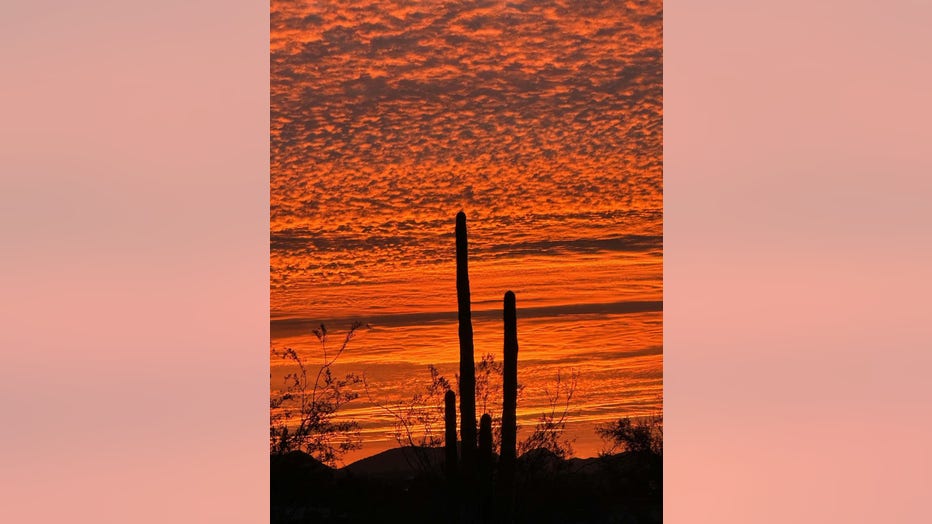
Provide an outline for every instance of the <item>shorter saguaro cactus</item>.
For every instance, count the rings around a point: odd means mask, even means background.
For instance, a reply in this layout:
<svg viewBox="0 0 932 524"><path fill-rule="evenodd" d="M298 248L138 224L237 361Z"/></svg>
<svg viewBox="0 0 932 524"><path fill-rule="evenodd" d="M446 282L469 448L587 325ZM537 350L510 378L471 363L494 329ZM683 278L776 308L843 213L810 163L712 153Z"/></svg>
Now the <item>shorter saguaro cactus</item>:
<svg viewBox="0 0 932 524"><path fill-rule="evenodd" d="M492 459L492 429L491 425L492 421L490 415L487 413L482 415L480 422L479 437L479 461L480 471L484 476L488 476L491 471Z"/></svg>
<svg viewBox="0 0 932 524"><path fill-rule="evenodd" d="M478 439L479 443L478 449L479 497L478 501L480 518L480 522L491 522L492 512L493 510L492 505L492 465L492 420L490 415L487 413L482 415L480 422Z"/></svg>
<svg viewBox="0 0 932 524"><path fill-rule="evenodd" d="M453 477L457 471L457 439L456 416L456 410L455 406L456 400L456 396L453 390L447 390L444 397L445 407L445 469L448 476Z"/></svg>

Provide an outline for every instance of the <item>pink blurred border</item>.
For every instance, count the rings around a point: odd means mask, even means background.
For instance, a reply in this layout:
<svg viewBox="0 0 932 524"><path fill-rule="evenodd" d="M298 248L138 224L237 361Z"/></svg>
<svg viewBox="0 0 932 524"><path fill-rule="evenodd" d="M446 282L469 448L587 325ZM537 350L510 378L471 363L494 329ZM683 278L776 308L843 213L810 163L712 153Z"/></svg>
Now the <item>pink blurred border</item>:
<svg viewBox="0 0 932 524"><path fill-rule="evenodd" d="M269 10L267 2L149 2L142 4L93 0L86 2L13 2L0 17L0 61L4 67L0 91L0 198L2 329L0 333L0 435L4 450L0 464L0 522L262 522L268 520L268 165L269 137L268 44Z"/></svg>
<svg viewBox="0 0 932 524"><path fill-rule="evenodd" d="M267 418L268 338L268 4L164 2L135 6L93 1L70 5L22 3L5 7L0 29L4 81L0 83L0 231L2 235L0 323L0 443L0 522L262 522L268 519ZM932 7L922 2L785 2L768 4L737 2L667 2L665 14L665 291L666 522L921 522L929 520L930 452L930 324L925 298L932 292L929 135Z"/></svg>
<svg viewBox="0 0 932 524"><path fill-rule="evenodd" d="M699 523L836 522L930 522L932 388L928 388L932 334L927 298L932 292L932 211L932 159L929 155L932 81L932 4L925 2L804 1L760 2L719 1L665 3L665 322L665 521Z"/></svg>

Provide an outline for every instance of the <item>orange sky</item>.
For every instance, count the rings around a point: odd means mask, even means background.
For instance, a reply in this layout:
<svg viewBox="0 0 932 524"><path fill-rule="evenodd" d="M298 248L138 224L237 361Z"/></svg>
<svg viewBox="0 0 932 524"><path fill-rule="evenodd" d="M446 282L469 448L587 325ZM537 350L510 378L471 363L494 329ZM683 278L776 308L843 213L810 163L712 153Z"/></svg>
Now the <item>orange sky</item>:
<svg viewBox="0 0 932 524"><path fill-rule="evenodd" d="M660 2L471 1L467 2L273 2L271 17L271 305L273 349L289 346L310 352L309 328L321 322L340 330L354 318L374 325L353 342L342 364L367 375L388 395L405 396L426 376L425 364L436 363L452 371L457 358L453 226L455 213L463 208L469 216L472 294L478 355L501 352L500 298L507 288L517 292L519 324L519 377L527 388L518 408L529 426L542 405L542 390L557 370L579 369L581 376L571 433L578 434L578 455L595 453L591 423L659 409L662 401L662 14ZM369 455L385 445L384 422L372 407L359 402L352 413L366 423Z"/></svg>

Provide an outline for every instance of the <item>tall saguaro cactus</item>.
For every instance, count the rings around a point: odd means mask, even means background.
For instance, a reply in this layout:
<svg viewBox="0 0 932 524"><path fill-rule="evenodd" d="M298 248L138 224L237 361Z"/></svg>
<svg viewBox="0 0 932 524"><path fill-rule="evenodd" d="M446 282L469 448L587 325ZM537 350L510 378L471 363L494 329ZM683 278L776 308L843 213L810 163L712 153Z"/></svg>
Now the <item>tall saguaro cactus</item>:
<svg viewBox="0 0 932 524"><path fill-rule="evenodd" d="M451 479L456 475L457 467L457 436L456 427L455 394L452 390L448 390L445 394L444 400L445 406L444 420L445 422L445 466L446 473Z"/></svg>
<svg viewBox="0 0 932 524"><path fill-rule="evenodd" d="M473 471L476 461L476 444L475 381L474 347L470 303L470 294L468 274L468 250L465 212L461 211L457 214L455 231L456 241L456 285L457 289L460 355L460 375L459 379L461 427L461 454L463 470L469 475Z"/></svg>
<svg viewBox="0 0 932 524"><path fill-rule="evenodd" d="M503 492L510 491L513 480L516 456L516 434L517 430L516 417L517 391L517 363L518 349L515 294L511 291L507 291L504 296L504 310L503 314L504 331L503 387L502 440L500 458L500 475Z"/></svg>

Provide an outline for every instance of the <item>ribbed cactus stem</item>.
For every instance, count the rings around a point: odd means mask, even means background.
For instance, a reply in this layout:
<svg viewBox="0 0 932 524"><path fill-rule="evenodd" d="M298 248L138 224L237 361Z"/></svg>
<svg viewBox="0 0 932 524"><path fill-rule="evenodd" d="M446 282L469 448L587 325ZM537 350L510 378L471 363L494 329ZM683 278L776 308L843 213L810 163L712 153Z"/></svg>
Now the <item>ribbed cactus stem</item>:
<svg viewBox="0 0 932 524"><path fill-rule="evenodd" d="M460 211L457 215L455 231L456 241L456 279L458 306L460 354L460 375L459 379L461 424L460 425L462 450L461 454L463 470L469 475L475 466L476 442L475 383L474 347L470 303L470 294L468 274L468 250L465 212Z"/></svg>
<svg viewBox="0 0 932 524"><path fill-rule="evenodd" d="M503 316L504 324L503 387L502 438L500 458L500 474L502 481L502 488L510 490L514 475L516 455L516 434L517 430L516 415L517 393L518 386L517 377L517 363L518 349L515 294L511 291L507 291L504 296L504 309Z"/></svg>
<svg viewBox="0 0 932 524"><path fill-rule="evenodd" d="M447 390L444 398L445 406L445 470L448 476L452 478L456 474L457 468L457 442L456 419L456 409L455 405L456 399L455 393L451 390Z"/></svg>

